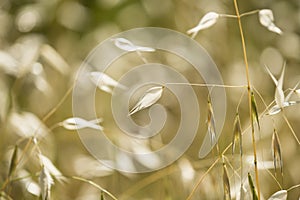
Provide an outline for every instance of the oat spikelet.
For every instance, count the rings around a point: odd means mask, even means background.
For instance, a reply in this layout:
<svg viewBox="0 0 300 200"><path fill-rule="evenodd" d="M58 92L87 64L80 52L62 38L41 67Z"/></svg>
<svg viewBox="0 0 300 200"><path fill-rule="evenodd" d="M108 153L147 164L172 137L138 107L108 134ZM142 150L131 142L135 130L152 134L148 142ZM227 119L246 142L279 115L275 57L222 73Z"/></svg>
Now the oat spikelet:
<svg viewBox="0 0 300 200"><path fill-rule="evenodd" d="M251 93L251 110L253 117L253 122L254 120L258 123L257 124L260 131L260 126L258 113L257 106L255 99L254 93L252 91Z"/></svg>
<svg viewBox="0 0 300 200"><path fill-rule="evenodd" d="M279 163L281 174L283 173L283 163L282 158L281 147L278 135L275 129L274 129L272 137L272 154L274 163L275 171L276 172L277 167L277 163Z"/></svg>
<svg viewBox="0 0 300 200"><path fill-rule="evenodd" d="M208 97L208 114L207 118L208 134L210 135L211 139L211 144L213 144L216 139L216 132L215 121L213 109L210 99L210 97Z"/></svg>
<svg viewBox="0 0 300 200"><path fill-rule="evenodd" d="M17 162L18 153L18 149L17 145L16 145L13 152L11 159L9 168L8 177L11 177L13 174L16 168L17 164L18 160Z"/></svg>
<svg viewBox="0 0 300 200"><path fill-rule="evenodd" d="M225 163L223 163L223 180L224 196L224 200L231 200L230 184L228 176L227 168Z"/></svg>
<svg viewBox="0 0 300 200"><path fill-rule="evenodd" d="M234 122L233 136L232 143L232 152L233 154L236 146L236 143L239 143L239 148L241 156L242 154L242 133L240 120L239 115L237 112L236 115Z"/></svg>
<svg viewBox="0 0 300 200"><path fill-rule="evenodd" d="M149 107L156 103L161 97L164 89L164 86L154 86L156 87L152 87L145 92L144 94L130 111L128 115L130 116L139 111Z"/></svg>
<svg viewBox="0 0 300 200"><path fill-rule="evenodd" d="M47 168L43 167L40 174L39 179L39 183L41 190L42 200L50 200L51 191L51 187L54 183L53 179L50 174Z"/></svg>

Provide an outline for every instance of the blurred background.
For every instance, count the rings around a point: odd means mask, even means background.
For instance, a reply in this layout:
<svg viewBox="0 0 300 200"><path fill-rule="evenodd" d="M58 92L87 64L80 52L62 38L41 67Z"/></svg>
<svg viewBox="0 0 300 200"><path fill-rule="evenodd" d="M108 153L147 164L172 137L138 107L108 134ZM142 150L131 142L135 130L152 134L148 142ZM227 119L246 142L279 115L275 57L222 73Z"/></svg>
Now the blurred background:
<svg viewBox="0 0 300 200"><path fill-rule="evenodd" d="M104 166L93 158L81 143L76 131L67 130L55 125L72 116L72 95L67 95L63 102L50 117L45 118L49 111L57 105L72 85L79 67L90 51L99 43L117 33L137 27L159 27L168 28L186 34L187 30L197 25L202 16L209 11L230 14L235 14L233 1L185 0L54 0L0 0L0 154L1 162L0 171L1 199L10 199L4 196L4 192L14 199L39 199L39 190L28 186L39 182L38 178L41 167L34 153L36 150L32 144L27 147L27 143L37 130L43 136L39 142L39 148L66 177L79 176L93 181L110 192L119 199L186 199L199 179L213 163L217 156L216 149L205 159L198 160L198 152L206 132L207 104L207 89L195 87L201 110L201 119L197 136L189 149L180 159L170 166L159 171L142 174L131 174L118 172ZM276 25L282 29L284 35L278 35L269 31L259 23L257 14L242 18L249 60L251 81L253 86L260 94L263 100L256 93L256 98L259 114L265 110L264 101L268 106L274 99L275 86L263 65L268 65L274 76L279 77L285 60L287 64L284 82L284 90L294 87L299 80L300 72L300 0L250 0L239 2L240 13L258 9L268 8L273 11ZM300 161L300 149L282 115L272 117L264 115L261 118L261 131L257 133L261 188L264 199L280 189L274 178L275 177L284 190L300 183L299 169ZM220 19L213 27L198 33L195 40L206 49L218 67L226 85L245 85L246 81L240 37L236 19ZM242 100L239 109L243 131L249 126L249 115L246 95L241 100L244 89L239 88L227 88L227 110L226 121L219 142L221 151L230 144L232 137L233 123L238 103ZM91 185L78 180L71 179L64 183L56 181L51 191L52 199L90 199L100 199L100 191ZM223 199L222 165L220 161L205 177L194 194L192 199ZM180 59L163 54L154 58L145 53L145 57L176 67L192 83L201 83L201 77L196 76L191 66ZM169 118L163 131L169 134L161 142L165 145L176 132L176 124L180 119L177 99L173 96L171 101L163 97L161 103L169 108ZM234 200L239 192L239 180L240 167L239 155L227 151L228 164L227 164L232 196ZM274 171L271 150L271 140L274 127L278 131L283 159L283 178L278 170ZM252 147L250 134L247 130L243 138L244 158L244 173L253 172L252 159ZM13 149L17 143L20 156L24 152L21 162L17 167L9 187L3 188L9 170ZM299 116L300 106L296 105L286 109L285 113L295 133L300 138ZM105 119L104 125L121 140L122 136L114 125L113 119L106 109L99 110L99 115ZM300 195L299 187L288 192L288 199L298 199ZM98 90L96 97L100 96L105 102L110 103L110 95ZM137 123L145 123L147 111L137 116ZM134 58L123 61L129 66L134 66L137 62ZM109 75L116 79L122 75L112 70ZM293 94L292 99L299 100L299 96ZM247 187L248 194L245 199L250 198L250 191ZM107 194L105 199L111 199Z"/></svg>

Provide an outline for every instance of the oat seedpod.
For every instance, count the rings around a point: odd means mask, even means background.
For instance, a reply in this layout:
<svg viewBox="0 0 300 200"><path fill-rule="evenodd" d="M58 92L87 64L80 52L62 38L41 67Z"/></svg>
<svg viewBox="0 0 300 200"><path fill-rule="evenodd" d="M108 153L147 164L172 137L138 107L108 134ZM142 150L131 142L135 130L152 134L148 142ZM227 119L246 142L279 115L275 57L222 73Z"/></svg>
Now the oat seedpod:
<svg viewBox="0 0 300 200"><path fill-rule="evenodd" d="M130 111L128 115L132 115L137 112L153 105L154 104L161 98L163 90L164 90L164 86L154 86L156 87L152 87L145 92L144 94Z"/></svg>
<svg viewBox="0 0 300 200"><path fill-rule="evenodd" d="M99 89L108 93L112 93L112 87L117 87L125 90L127 87L121 84L106 74L102 72L90 72L90 78L91 80Z"/></svg>
<svg viewBox="0 0 300 200"><path fill-rule="evenodd" d="M206 156L217 142L217 136L214 113L213 108L211 101L210 96L208 96L208 102L207 107L208 105L207 122L206 120L207 126L207 132L205 138L209 138L207 139L205 139L199 151L199 158L202 158ZM208 143L210 142L210 145L208 145L204 146L204 143ZM208 140L209 140L211 141L207 141Z"/></svg>
<svg viewBox="0 0 300 200"><path fill-rule="evenodd" d="M267 199L270 200L287 200L287 190L282 190L278 191L272 195L272 196Z"/></svg>
<svg viewBox="0 0 300 200"><path fill-rule="evenodd" d="M251 176L249 172L248 173L248 181L251 191L252 195L252 199L254 200L258 200L258 198L254 184Z"/></svg>
<svg viewBox="0 0 300 200"><path fill-rule="evenodd" d="M16 145L13 152L11 159L9 168L8 177L12 176L12 174L13 174L15 170L17 165L18 149L17 145Z"/></svg>
<svg viewBox="0 0 300 200"><path fill-rule="evenodd" d="M234 122L233 136L232 143L232 152L233 154L236 146L236 143L239 143L239 148L241 156L242 154L242 133L240 120L239 115L237 112L236 115Z"/></svg>
<svg viewBox="0 0 300 200"><path fill-rule="evenodd" d="M113 44L120 49L124 50L125 51L131 52L135 51L144 52L153 52L156 50L153 48L149 47L139 46L134 44L130 41L128 39L122 38L116 38L111 40L115 43Z"/></svg>
<svg viewBox="0 0 300 200"><path fill-rule="evenodd" d="M205 14L203 18L200 21L197 26L187 31L187 34L192 34L192 38L194 38L200 30L206 29L212 26L216 23L218 18L219 18L219 14L218 14L214 12L210 12L206 14Z"/></svg>
<svg viewBox="0 0 300 200"><path fill-rule="evenodd" d="M275 94L275 99L276 105L275 105L269 110L268 115L274 115L282 111L283 108L298 104L300 101L289 101L290 98L293 92L293 91L297 91L296 89L298 86L300 82L297 83L294 88L290 91L286 97L285 97L283 89L283 84L285 69L285 62L279 79L277 81L276 79L267 66L265 66L266 69L268 73L272 79L276 87Z"/></svg>
<svg viewBox="0 0 300 200"><path fill-rule="evenodd" d="M213 109L210 99L210 96L208 99L208 114L207 119L208 133L210 136L211 140L211 144L213 144L216 139L216 132L215 121Z"/></svg>
<svg viewBox="0 0 300 200"><path fill-rule="evenodd" d="M98 124L98 123L102 122L102 118L97 119L89 121L86 120L81 118L75 117L71 118L69 118L60 123L60 125L64 127L65 129L70 130L77 130L85 128L89 128L99 130L103 130L104 128Z"/></svg>
<svg viewBox="0 0 300 200"><path fill-rule="evenodd" d="M41 165L47 170L47 171L50 174L57 180L61 182L66 181L66 179L62 174L56 167L49 158L41 154L38 155Z"/></svg>
<svg viewBox="0 0 300 200"><path fill-rule="evenodd" d="M231 200L230 184L228 176L227 168L224 162L223 164L223 180L224 196L224 200Z"/></svg>
<svg viewBox="0 0 300 200"><path fill-rule="evenodd" d="M275 96L275 101L278 106L282 107L284 103L285 99L283 89L283 82L285 71L285 62L279 79L278 78L278 82L271 72L267 66L265 66L266 69L268 73L272 79L276 87Z"/></svg>
<svg viewBox="0 0 300 200"><path fill-rule="evenodd" d="M41 189L42 200L50 200L51 192L51 187L54 183L54 182L47 168L43 167L40 173L39 180L39 185Z"/></svg>
<svg viewBox="0 0 300 200"><path fill-rule="evenodd" d="M261 10L260 10L258 14L259 14L259 20L261 24L269 30L269 31L274 32L280 35L281 33L282 35L282 33L281 29L277 27L274 23L274 18L272 10L268 9L263 9Z"/></svg>
<svg viewBox="0 0 300 200"><path fill-rule="evenodd" d="M283 163L282 158L281 147L278 135L275 129L274 129L272 137L272 152L274 164L275 171L276 171L277 165L278 162L280 167L281 173L283 173Z"/></svg>
<svg viewBox="0 0 300 200"><path fill-rule="evenodd" d="M257 120L256 121L258 125L259 130L260 130L260 126L258 113L257 106L255 99L254 93L252 91L251 94L251 111L253 116L253 120Z"/></svg>

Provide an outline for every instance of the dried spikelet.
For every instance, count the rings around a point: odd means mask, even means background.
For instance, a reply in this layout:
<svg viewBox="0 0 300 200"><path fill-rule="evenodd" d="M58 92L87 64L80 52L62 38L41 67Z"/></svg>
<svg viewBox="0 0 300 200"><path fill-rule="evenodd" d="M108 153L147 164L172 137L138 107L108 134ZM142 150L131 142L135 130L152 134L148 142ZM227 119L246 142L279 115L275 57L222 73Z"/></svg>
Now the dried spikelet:
<svg viewBox="0 0 300 200"><path fill-rule="evenodd" d="M279 163L280 167L281 175L283 172L283 164L281 151L281 147L278 135L275 129L274 129L272 137L272 152L274 164L275 171L276 173L277 163Z"/></svg>
<svg viewBox="0 0 300 200"><path fill-rule="evenodd" d="M48 173L52 175L57 180L61 182L66 181L66 179L62 174L56 167L52 162L50 159L45 156L41 154L39 154L39 159L41 163L42 166L46 169Z"/></svg>
<svg viewBox="0 0 300 200"><path fill-rule="evenodd" d="M248 173L248 180L252 195L252 199L254 200L258 200L258 198L254 184L251 176L249 172Z"/></svg>
<svg viewBox="0 0 300 200"><path fill-rule="evenodd" d="M192 34L192 38L196 38L195 37L200 30L206 29L212 26L216 23L218 18L219 18L219 14L214 12L209 12L203 16L199 22L197 26L187 31L187 34Z"/></svg>
<svg viewBox="0 0 300 200"><path fill-rule="evenodd" d="M9 168L8 177L11 177L13 174L16 168L17 164L18 160L17 162L18 153L18 149L17 145L16 145L13 152L11 159Z"/></svg>
<svg viewBox="0 0 300 200"><path fill-rule="evenodd" d="M213 109L210 99L210 97L208 97L208 114L207 119L208 133L210 136L211 140L211 144L213 144L216 139L216 132L215 121Z"/></svg>
<svg viewBox="0 0 300 200"><path fill-rule="evenodd" d="M276 105L280 106L278 107L283 107L283 104L285 100L283 89L283 83L285 71L285 68L286 64L284 63L281 74L278 80L277 80L266 65L265 66L265 67L267 71L274 83L276 87L275 95L274 99L275 98Z"/></svg>
<svg viewBox="0 0 300 200"><path fill-rule="evenodd" d="M235 147L237 142L239 143L240 155L242 155L242 136L241 125L239 115L237 112L236 115L234 122L233 136L232 145L232 153L234 153Z"/></svg>
<svg viewBox="0 0 300 200"><path fill-rule="evenodd" d="M70 68L66 61L62 57L54 48L49 45L46 45L46 44L41 47L41 57L51 66L56 70L62 74L67 75L70 70Z"/></svg>
<svg viewBox="0 0 300 200"><path fill-rule="evenodd" d="M130 52L134 51L147 52L154 52L155 50L155 49L150 47L140 46L134 44L130 41L128 39L122 38L116 38L111 40L113 41L115 46L122 50Z"/></svg>
<svg viewBox="0 0 300 200"><path fill-rule="evenodd" d="M50 200L51 191L51 187L54 183L54 182L47 168L43 167L40 173L39 179L39 183L41 190L42 200Z"/></svg>
<svg viewBox="0 0 300 200"><path fill-rule="evenodd" d="M251 111L253 116L253 120L255 119L258 125L259 130L260 130L260 126L258 113L257 106L254 94L255 93L251 92Z"/></svg>
<svg viewBox="0 0 300 200"><path fill-rule="evenodd" d="M223 163L223 180L224 196L224 200L231 200L230 184L228 176L227 168L225 163Z"/></svg>
<svg viewBox="0 0 300 200"><path fill-rule="evenodd" d="M272 10L268 9L263 9L261 10L260 10L258 14L259 14L259 22L270 31L276 33L280 35L282 34L282 30L275 25L274 22L274 18Z"/></svg>
<svg viewBox="0 0 300 200"><path fill-rule="evenodd" d="M275 105L271 108L267 114L270 115L274 115L282 111L283 109L283 108L295 105L300 103L300 101L289 101L290 98L293 92L297 90L296 89L298 86L300 82L297 83L294 87L288 94L286 97L285 97L283 89L283 82L284 78L285 70L286 63L284 63L279 79L277 80L266 65L265 66L265 67L267 71L274 83L276 87L275 94L275 99L276 105Z"/></svg>
<svg viewBox="0 0 300 200"><path fill-rule="evenodd" d="M23 169L19 170L18 171L18 177L26 177L28 178L20 179L20 181L26 189L26 191L35 196L40 196L41 192L40 186L35 182L31 176L32 176L29 172Z"/></svg>
<svg viewBox="0 0 300 200"><path fill-rule="evenodd" d="M91 80L99 89L108 93L112 93L113 89L111 88L116 87L117 87L124 90L128 88L127 87L123 85L122 85L117 81L112 78L106 74L102 72L93 71L95 72L90 72L90 78Z"/></svg>
<svg viewBox="0 0 300 200"><path fill-rule="evenodd" d="M278 191L272 195L272 196L267 199L269 200L286 200L287 198L287 190L281 190L279 191Z"/></svg>
<svg viewBox="0 0 300 200"><path fill-rule="evenodd" d="M164 89L164 86L154 86L156 87L152 87L145 92L145 93L139 100L135 105L130 111L128 115L130 116L131 115L139 111L151 106L157 102L161 97Z"/></svg>
<svg viewBox="0 0 300 200"><path fill-rule="evenodd" d="M97 124L103 121L102 118L96 118L98 119L88 121L84 119L76 117L71 117L73 118L68 118L66 119L62 122L59 124L62 126L66 129L69 130L77 130L85 128L89 128L98 130L102 130L104 129L101 125Z"/></svg>

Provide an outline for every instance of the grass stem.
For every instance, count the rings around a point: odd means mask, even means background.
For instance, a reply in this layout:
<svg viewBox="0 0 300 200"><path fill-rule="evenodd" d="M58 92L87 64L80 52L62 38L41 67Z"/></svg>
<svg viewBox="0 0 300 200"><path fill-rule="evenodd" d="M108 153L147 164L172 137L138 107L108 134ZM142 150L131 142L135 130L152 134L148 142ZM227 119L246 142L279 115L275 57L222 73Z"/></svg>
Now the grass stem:
<svg viewBox="0 0 300 200"><path fill-rule="evenodd" d="M258 173L257 162L256 143L255 138L254 121L252 113L251 94L251 87L249 71L249 67L247 55L245 40L244 36L243 29L241 21L241 17L239 11L237 0L233 0L236 14L238 22L239 29L241 38L243 53L244 61L245 65L247 82L248 98L249 111L251 122L252 144L253 146L254 164L255 174L256 184L258 195L258 200L260 200L260 195L259 178Z"/></svg>

